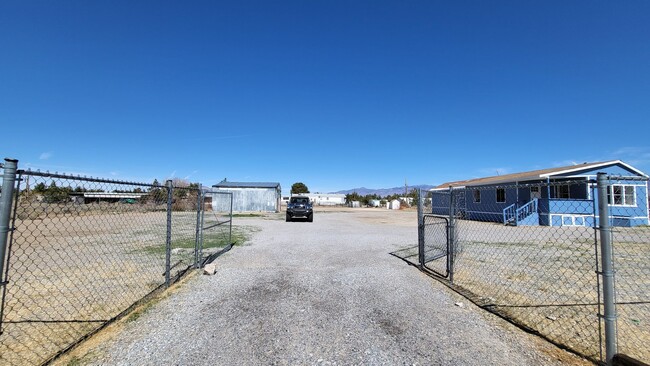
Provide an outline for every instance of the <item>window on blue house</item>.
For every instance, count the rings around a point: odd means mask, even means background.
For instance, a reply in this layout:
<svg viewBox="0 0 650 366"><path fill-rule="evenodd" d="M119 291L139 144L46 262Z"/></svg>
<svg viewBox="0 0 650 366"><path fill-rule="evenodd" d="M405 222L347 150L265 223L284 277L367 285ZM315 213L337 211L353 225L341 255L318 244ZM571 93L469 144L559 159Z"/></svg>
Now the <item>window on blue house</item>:
<svg viewBox="0 0 650 366"><path fill-rule="evenodd" d="M505 203L506 201L505 189L503 188L497 188L496 191L496 202L499 203Z"/></svg>
<svg viewBox="0 0 650 366"><path fill-rule="evenodd" d="M480 190L474 190L473 193L474 203L480 203L481 201L481 194Z"/></svg>
<svg viewBox="0 0 650 366"><path fill-rule="evenodd" d="M635 195L635 187L630 185L619 185L615 184L610 186L608 190L608 203L612 205L630 206L634 206L636 204Z"/></svg>
<svg viewBox="0 0 650 366"><path fill-rule="evenodd" d="M553 186L553 196L554 198L565 199L569 199L570 197L570 192L569 185L567 184L562 184L564 185L559 185Z"/></svg>

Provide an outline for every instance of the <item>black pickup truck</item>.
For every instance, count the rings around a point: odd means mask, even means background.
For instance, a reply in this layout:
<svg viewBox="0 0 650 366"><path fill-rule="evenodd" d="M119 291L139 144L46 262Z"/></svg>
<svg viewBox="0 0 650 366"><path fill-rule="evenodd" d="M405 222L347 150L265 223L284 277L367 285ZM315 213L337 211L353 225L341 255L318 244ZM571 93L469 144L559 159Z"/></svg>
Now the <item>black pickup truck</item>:
<svg viewBox="0 0 650 366"><path fill-rule="evenodd" d="M308 197L304 196L292 196L289 201L287 206L286 217L286 222L289 222L296 218L302 217L307 219L308 222L313 222L313 207Z"/></svg>

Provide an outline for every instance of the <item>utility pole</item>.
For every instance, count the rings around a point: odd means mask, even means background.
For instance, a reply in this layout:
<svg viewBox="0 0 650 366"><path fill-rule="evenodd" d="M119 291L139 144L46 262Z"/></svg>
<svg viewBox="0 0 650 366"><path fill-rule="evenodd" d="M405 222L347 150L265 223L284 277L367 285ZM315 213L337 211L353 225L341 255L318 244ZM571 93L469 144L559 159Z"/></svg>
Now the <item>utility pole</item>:
<svg viewBox="0 0 650 366"><path fill-rule="evenodd" d="M407 179L405 177L405 182L404 189L405 187L404 193L404 197L407 197L408 193L407 183Z"/></svg>

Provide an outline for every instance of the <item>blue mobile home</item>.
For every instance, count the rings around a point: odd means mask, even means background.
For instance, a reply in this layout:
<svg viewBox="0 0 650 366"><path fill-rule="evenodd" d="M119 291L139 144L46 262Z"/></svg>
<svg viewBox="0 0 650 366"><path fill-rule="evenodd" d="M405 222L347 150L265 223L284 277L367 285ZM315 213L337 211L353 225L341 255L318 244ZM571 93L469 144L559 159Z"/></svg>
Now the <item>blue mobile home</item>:
<svg viewBox="0 0 650 366"><path fill-rule="evenodd" d="M470 220L501 222L508 225L579 226L596 226L597 200L594 181L598 172L604 172L610 176L608 198L610 208L611 224L615 226L628 226L648 225L648 176L637 169L619 160L613 161L590 163L454 182L446 183L432 189L432 214L449 215L450 193L454 195L455 214Z"/></svg>

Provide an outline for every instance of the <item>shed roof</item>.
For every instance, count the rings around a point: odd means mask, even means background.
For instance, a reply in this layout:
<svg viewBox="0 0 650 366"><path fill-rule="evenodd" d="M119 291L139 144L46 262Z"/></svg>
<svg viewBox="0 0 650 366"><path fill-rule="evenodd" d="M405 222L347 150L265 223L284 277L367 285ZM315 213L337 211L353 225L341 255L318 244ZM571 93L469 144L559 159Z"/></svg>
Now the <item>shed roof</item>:
<svg viewBox="0 0 650 366"><path fill-rule="evenodd" d="M613 160L609 161L586 163L560 167L552 168L495 176L465 180L444 183L432 189L434 190L447 189L450 187L476 186L520 181L518 182L537 180L549 178L555 176L564 175L576 172L610 166L619 164L631 171L641 176L648 177L644 173L620 160Z"/></svg>
<svg viewBox="0 0 650 366"><path fill-rule="evenodd" d="M280 183L276 182L235 182L223 181L219 183L212 186L214 187L219 188L280 188Z"/></svg>

